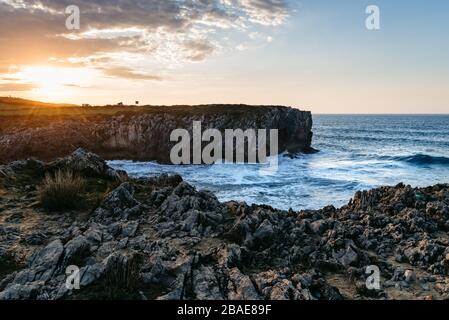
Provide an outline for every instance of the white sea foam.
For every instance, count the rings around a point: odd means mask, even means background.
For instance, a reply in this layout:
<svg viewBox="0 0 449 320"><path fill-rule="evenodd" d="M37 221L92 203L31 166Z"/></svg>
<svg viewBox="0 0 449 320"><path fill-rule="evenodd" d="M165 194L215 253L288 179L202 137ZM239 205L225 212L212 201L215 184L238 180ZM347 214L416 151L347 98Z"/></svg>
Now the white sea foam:
<svg viewBox="0 0 449 320"><path fill-rule="evenodd" d="M283 209L316 209L328 205L341 206L347 203L356 191L368 189L384 185L395 185L402 182L416 186L423 186L449 182L449 165L444 159L449 156L448 146L449 132L446 128L449 123L449 117L426 118L427 127L422 127L423 118L377 117L349 116L342 117L324 116L315 118L314 146L322 151L316 154L302 155L292 159L283 155L279 156L279 170L272 176L260 175L261 165L249 164L227 164L179 166L162 165L152 162L110 161L112 167L125 170L132 176L151 176L163 173L176 173L182 175L185 180L199 189L207 189L213 191L221 201L236 200L249 203L266 204ZM387 132L389 127L396 128L388 140L384 134L376 139L379 130ZM398 134L401 127L406 131L409 142ZM412 138L417 136L422 141L418 144ZM348 135L351 139L344 139L340 135ZM432 154L423 156L428 150L432 150ZM361 130L363 135L356 137ZM367 130L370 138L366 140ZM423 133L428 128L429 134ZM368 131L373 127L373 132Z"/></svg>

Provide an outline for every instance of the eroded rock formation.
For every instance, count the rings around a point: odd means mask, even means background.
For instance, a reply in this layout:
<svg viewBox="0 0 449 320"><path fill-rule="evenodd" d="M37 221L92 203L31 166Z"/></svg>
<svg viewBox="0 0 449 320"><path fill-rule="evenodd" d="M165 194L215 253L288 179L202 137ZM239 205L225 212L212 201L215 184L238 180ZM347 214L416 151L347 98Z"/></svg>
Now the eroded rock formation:
<svg viewBox="0 0 449 320"><path fill-rule="evenodd" d="M179 299L438 299L449 299L449 185L440 185L419 189L401 185L357 193L347 206L340 209L329 207L314 211L280 211L268 206L252 206L236 202L220 203L211 192L197 190L177 176L162 176L132 179L107 167L102 159L79 149L74 155L50 164L31 160L15 162L0 169L0 299L74 299L78 298ZM78 209L67 212L45 212L37 201L37 191L45 174L66 167L85 177L89 187L86 193L86 203ZM377 265L381 273L381 290L368 290L365 271L368 265ZM66 288L66 268L69 264L80 267L80 291Z"/></svg>

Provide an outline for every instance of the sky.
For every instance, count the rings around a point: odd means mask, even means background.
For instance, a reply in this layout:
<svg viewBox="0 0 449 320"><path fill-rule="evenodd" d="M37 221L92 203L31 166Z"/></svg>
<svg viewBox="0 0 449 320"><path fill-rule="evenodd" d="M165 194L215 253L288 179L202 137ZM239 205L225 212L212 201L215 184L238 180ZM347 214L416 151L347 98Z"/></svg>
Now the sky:
<svg viewBox="0 0 449 320"><path fill-rule="evenodd" d="M367 0L303 0L43 0L39 1L17 0L0 0L0 96L14 96L52 102L100 104L133 103L160 105L224 103L240 103L260 105L284 105L319 113L449 113L449 0ZM371 5L379 7L379 30L368 30L365 23L367 18L366 8ZM66 22L72 12L65 9L72 4L80 9L80 29L74 30L67 29Z"/></svg>

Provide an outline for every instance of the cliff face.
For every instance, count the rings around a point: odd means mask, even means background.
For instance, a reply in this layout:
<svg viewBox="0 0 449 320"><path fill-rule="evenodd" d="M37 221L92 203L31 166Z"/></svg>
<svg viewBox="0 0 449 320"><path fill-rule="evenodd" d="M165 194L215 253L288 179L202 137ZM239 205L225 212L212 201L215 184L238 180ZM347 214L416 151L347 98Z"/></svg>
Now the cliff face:
<svg viewBox="0 0 449 320"><path fill-rule="evenodd" d="M49 160L66 155L81 147L91 150L106 159L155 160L162 163L170 163L170 151L177 142L170 142L170 133L176 129L187 129L191 134L194 121L201 121L203 131L210 128L219 129L223 134L225 129L278 129L279 135L279 152L289 151L291 152L306 151L310 149L312 137L312 118L311 113L285 107L267 107L216 105L215 106L149 107L143 111L120 112L115 114L77 115L57 117L39 116L43 119L34 118L34 125L28 125L16 119L18 125L3 130L0 134L0 161L4 163L25 158L34 157L44 160Z"/></svg>

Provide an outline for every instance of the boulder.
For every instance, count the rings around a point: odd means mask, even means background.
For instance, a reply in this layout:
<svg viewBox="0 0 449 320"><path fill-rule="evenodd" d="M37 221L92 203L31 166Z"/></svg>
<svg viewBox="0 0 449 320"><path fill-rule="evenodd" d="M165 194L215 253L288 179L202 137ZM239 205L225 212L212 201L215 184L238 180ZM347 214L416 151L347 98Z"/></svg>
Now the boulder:
<svg viewBox="0 0 449 320"><path fill-rule="evenodd" d="M19 284L15 284L9 287L5 290L0 293L0 300L32 300L36 299L42 286L42 283L32 283L23 285Z"/></svg>
<svg viewBox="0 0 449 320"><path fill-rule="evenodd" d="M258 241L267 242L271 240L274 234L274 230L273 226L269 220L265 219L259 226L255 232L254 231L253 237Z"/></svg>
<svg viewBox="0 0 449 320"><path fill-rule="evenodd" d="M75 265L79 266L84 264L84 259L89 256L90 252L90 244L85 236L80 235L67 243L64 248L64 256L62 264L63 268L70 265Z"/></svg>
<svg viewBox="0 0 449 320"><path fill-rule="evenodd" d="M224 298L222 294L216 277L214 271L211 267L201 266L199 268L193 271L193 275L192 279L193 285L193 291L196 299L201 300L221 300Z"/></svg>
<svg viewBox="0 0 449 320"><path fill-rule="evenodd" d="M229 271L228 294L228 299L233 300L260 300L260 297L255 288L249 276L242 274L238 268L233 268Z"/></svg>
<svg viewBox="0 0 449 320"><path fill-rule="evenodd" d="M359 257L356 251L353 249L352 245L348 245L345 250L342 250L338 252L338 253L334 255L340 263L346 267L355 265L358 261Z"/></svg>
<svg viewBox="0 0 449 320"><path fill-rule="evenodd" d="M46 281L50 279L53 275L60 265L61 259L63 255L64 248L62 242L58 239L52 242L42 249L37 251L31 258L29 264L29 268L26 274L31 275L34 279L31 281ZM28 283L31 279L27 279Z"/></svg>
<svg viewBox="0 0 449 320"><path fill-rule="evenodd" d="M140 206L140 202L134 198L134 188L129 182L125 182L111 192L106 198L101 205L95 212L95 219L96 221L108 224L112 223L114 220L127 218L131 213L136 214L141 210ZM138 212L133 212L134 209Z"/></svg>
<svg viewBox="0 0 449 320"><path fill-rule="evenodd" d="M95 154L87 151L81 148L79 148L70 155L60 160L53 162L50 166L53 170L58 169L69 170L75 173L79 174L83 176L94 177L114 177L118 174L107 165L105 161Z"/></svg>

